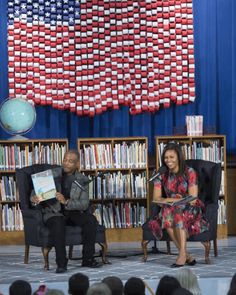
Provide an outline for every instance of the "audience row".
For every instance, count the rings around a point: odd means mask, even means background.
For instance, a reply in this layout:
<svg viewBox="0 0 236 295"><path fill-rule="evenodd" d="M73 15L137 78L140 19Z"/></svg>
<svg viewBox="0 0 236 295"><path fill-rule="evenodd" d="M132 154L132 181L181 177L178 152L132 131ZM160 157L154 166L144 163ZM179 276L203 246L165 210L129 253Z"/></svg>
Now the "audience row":
<svg viewBox="0 0 236 295"><path fill-rule="evenodd" d="M121 279L115 276L109 276L103 279L101 282L90 285L88 276L82 273L73 274L69 279L68 284L68 294L73 295L145 295L147 291L152 295L202 295L196 276L191 269L185 268L179 270L175 276L164 275L159 281L155 294L153 291L142 279L135 277L130 277L124 285ZM24 280L17 280L11 284L9 288L9 295L64 295L63 291L56 289L50 289L45 285L40 285L38 289L33 292L30 283ZM232 278L230 286L227 295L236 295L236 273Z"/></svg>

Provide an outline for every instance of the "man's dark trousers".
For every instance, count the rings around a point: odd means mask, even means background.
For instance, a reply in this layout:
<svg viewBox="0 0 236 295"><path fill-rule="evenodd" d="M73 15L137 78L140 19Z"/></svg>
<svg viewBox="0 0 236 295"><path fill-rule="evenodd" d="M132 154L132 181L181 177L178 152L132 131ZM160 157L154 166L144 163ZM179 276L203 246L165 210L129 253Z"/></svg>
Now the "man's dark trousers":
<svg viewBox="0 0 236 295"><path fill-rule="evenodd" d="M56 258L56 262L59 267L65 267L67 263L65 244L65 228L66 224L74 226L80 226L82 229L82 235L83 247L82 256L83 262L88 262L92 260L95 252L95 242L97 227L97 221L94 215L90 213L86 212L74 211L65 211L66 217L60 216L55 216L50 218L46 221L46 225L49 229L52 236L52 242L55 246Z"/></svg>

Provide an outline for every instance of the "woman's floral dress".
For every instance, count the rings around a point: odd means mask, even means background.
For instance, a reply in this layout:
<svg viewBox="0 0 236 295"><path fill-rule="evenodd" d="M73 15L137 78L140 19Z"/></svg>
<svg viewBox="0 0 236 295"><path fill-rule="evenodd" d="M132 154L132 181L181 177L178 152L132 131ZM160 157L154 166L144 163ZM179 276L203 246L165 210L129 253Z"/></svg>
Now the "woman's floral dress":
<svg viewBox="0 0 236 295"><path fill-rule="evenodd" d="M205 208L203 202L198 198L193 205L187 204L177 206L173 206L163 205L160 210L158 214L154 219L149 222L149 226L153 234L157 239L161 239L162 235L162 229L173 228L184 228L189 236L203 232L208 230L209 224L204 215ZM168 171L165 174L161 175L161 180L157 179L154 184L154 186L160 188L163 186L166 196L170 198L175 198L177 193L184 197L188 195L188 188L194 185L197 185L197 175L194 169L186 166L185 171L183 175L177 175Z"/></svg>

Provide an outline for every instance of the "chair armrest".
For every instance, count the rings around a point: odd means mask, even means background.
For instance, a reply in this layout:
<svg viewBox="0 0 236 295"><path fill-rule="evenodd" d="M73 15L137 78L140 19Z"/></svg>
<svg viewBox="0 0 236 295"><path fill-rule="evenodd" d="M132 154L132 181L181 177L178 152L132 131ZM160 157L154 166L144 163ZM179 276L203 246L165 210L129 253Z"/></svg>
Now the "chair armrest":
<svg viewBox="0 0 236 295"><path fill-rule="evenodd" d="M218 208L218 204L208 204L206 207L206 217L209 222L210 228L209 227L210 234L210 238L211 240L216 239L217 235L217 224Z"/></svg>
<svg viewBox="0 0 236 295"><path fill-rule="evenodd" d="M212 218L216 213L217 215L218 209L218 204L210 203L212 204L208 204L206 207L206 212L205 214L208 220Z"/></svg>
<svg viewBox="0 0 236 295"><path fill-rule="evenodd" d="M29 219L33 222L42 223L43 225L43 221L42 214L41 210L33 209L28 209L26 210L22 210L22 213L23 219Z"/></svg>
<svg viewBox="0 0 236 295"><path fill-rule="evenodd" d="M205 215L207 219L209 222L209 229L210 235L209 239L211 240L215 240L217 237L217 224L218 208L218 204L209 204L206 206L206 210Z"/></svg>

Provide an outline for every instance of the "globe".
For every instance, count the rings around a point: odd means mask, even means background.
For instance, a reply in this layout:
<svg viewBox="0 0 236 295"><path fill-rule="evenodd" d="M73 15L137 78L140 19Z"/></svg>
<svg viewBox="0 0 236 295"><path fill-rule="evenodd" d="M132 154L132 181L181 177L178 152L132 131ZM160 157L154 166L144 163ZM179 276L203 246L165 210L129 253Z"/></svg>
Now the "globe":
<svg viewBox="0 0 236 295"><path fill-rule="evenodd" d="M32 129L36 121L36 112L34 106L26 100L25 100L21 98L11 98L4 100L0 107L0 123L3 129L7 132L13 135L22 134L26 133Z"/></svg>

